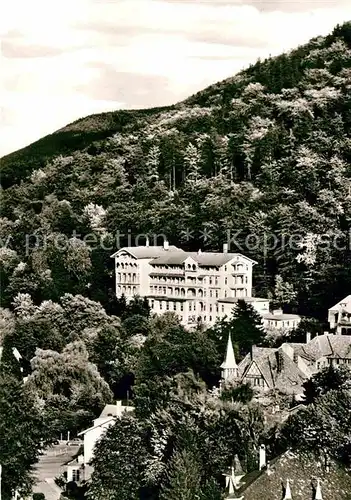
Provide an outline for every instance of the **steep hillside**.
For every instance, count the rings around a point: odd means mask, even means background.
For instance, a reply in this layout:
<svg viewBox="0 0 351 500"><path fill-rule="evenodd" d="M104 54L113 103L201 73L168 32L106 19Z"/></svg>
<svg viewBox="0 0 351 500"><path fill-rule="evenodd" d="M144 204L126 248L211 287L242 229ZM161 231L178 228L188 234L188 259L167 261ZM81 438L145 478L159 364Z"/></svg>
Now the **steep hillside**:
<svg viewBox="0 0 351 500"><path fill-rule="evenodd" d="M110 307L113 285L110 255L118 243L116 235L123 233L133 240L140 233L166 234L171 242L191 249L204 248L217 250L228 240L232 251L242 251L258 261L255 278L256 294L272 294L289 308L298 307L301 312L324 317L328 307L345 294L351 283L350 235L351 213L351 22L337 27L330 36L317 38L290 53L258 63L230 79L212 86L174 106L160 109L107 113L82 119L2 160L3 201L1 239L10 243L3 253L3 303L8 306L18 292L28 292L38 301L59 296L66 291L86 294ZM283 276L283 290L273 286L277 275ZM58 249L57 239L66 237L65 249ZM121 237L119 244L125 244L128 238Z"/></svg>

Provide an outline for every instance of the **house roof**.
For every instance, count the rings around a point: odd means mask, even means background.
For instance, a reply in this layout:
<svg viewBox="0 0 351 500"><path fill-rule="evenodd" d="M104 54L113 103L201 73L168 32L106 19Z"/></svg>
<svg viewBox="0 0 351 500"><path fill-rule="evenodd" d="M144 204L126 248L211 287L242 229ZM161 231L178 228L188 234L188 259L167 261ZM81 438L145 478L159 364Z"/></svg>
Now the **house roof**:
<svg viewBox="0 0 351 500"><path fill-rule="evenodd" d="M212 266L216 267L220 267L237 257L240 257L254 264L257 262L239 253L194 252L186 252L175 246L169 246L168 250L165 250L163 246L141 246L137 247L125 247L119 250L110 257L116 257L121 251L125 251L129 253L137 259L146 258L152 258L151 265L182 265L186 259L190 257L202 267Z"/></svg>
<svg viewBox="0 0 351 500"><path fill-rule="evenodd" d="M155 257L150 263L152 265L168 265L166 264L175 265L180 265L184 263L184 261L189 257L188 253L183 251L179 249L180 250L169 250Z"/></svg>
<svg viewBox="0 0 351 500"><path fill-rule="evenodd" d="M78 436L82 436L91 431L99 427L105 426L106 424L110 424L113 420L114 422L116 417L107 418L107 417L100 421L99 422L100 418L96 420L98 420L98 422L89 428L82 431L78 433Z"/></svg>
<svg viewBox="0 0 351 500"><path fill-rule="evenodd" d="M200 266L212 266L219 267L231 261L237 254L224 253L206 252L202 252L200 253L191 253L189 254L194 260L198 262Z"/></svg>
<svg viewBox="0 0 351 500"><path fill-rule="evenodd" d="M112 416L119 416L122 412L127 411L133 411L135 407L131 406L125 406L121 404L121 402L118 403L120 404L109 404L105 405L105 406L99 417L100 418Z"/></svg>
<svg viewBox="0 0 351 500"><path fill-rule="evenodd" d="M246 355L239 365L239 373L241 378L245 377L253 363L255 363L262 376L265 380L270 389L275 388L282 392L296 394L302 392L302 385L306 379L306 375L302 372L290 357L280 348L269 348L253 347L252 354Z"/></svg>
<svg viewBox="0 0 351 500"><path fill-rule="evenodd" d="M305 359L313 362L321 358L321 357L351 359L351 336L345 335L324 334L319 336L314 337L311 341L306 344L298 344L290 343L289 345L294 348L295 352L300 356Z"/></svg>
<svg viewBox="0 0 351 500"><path fill-rule="evenodd" d="M86 429L78 434L78 436L84 435L92 430L110 423L115 420L116 417L120 417L124 412L129 412L134 410L134 407L130 406L126 406L122 405L120 401L116 405L112 404L106 404L99 417L95 419L94 424L90 428Z"/></svg>
<svg viewBox="0 0 351 500"><path fill-rule="evenodd" d="M278 314L269 313L262 315L264 319L271 320L276 320L280 321L289 320L298 319L302 318L298 315L294 314L284 314L286 313Z"/></svg>
<svg viewBox="0 0 351 500"><path fill-rule="evenodd" d="M270 462L270 467L261 471L255 471L243 477L242 480L243 485L237 492L238 497L244 494L244 498L250 500L262 500L264 491L264 498L271 500L281 500L283 497L283 488L289 480L293 500L313 500L315 497L315 490L319 479L323 496L326 500L346 500L350 499L349 494L351 490L351 475L347 472L345 468L333 461L329 461L329 471L327 471L324 461L319 461L313 457L287 451Z"/></svg>
<svg viewBox="0 0 351 500"><path fill-rule="evenodd" d="M236 303L240 300L244 300L244 301L249 303L260 302L269 302L269 299L262 298L256 297L228 297L226 298L222 298L218 299L218 302L223 303Z"/></svg>
<svg viewBox="0 0 351 500"><path fill-rule="evenodd" d="M172 253L174 252L181 253L184 251L179 248L175 246L170 245L167 251L163 246L144 246L124 247L120 249L111 256L112 259L120 254L123 251L128 253L137 259L141 259L150 258L150 259L159 257L164 254L168 254L168 252Z"/></svg>
<svg viewBox="0 0 351 500"><path fill-rule="evenodd" d="M351 295L349 295L340 301L335 305L328 310L330 311L335 311L344 310L349 313L351 313Z"/></svg>

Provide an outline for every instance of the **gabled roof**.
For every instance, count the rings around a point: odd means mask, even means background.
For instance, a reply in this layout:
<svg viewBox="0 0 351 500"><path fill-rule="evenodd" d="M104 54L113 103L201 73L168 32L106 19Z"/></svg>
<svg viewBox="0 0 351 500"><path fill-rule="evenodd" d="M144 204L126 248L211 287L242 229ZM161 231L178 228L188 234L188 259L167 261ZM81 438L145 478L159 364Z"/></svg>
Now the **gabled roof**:
<svg viewBox="0 0 351 500"><path fill-rule="evenodd" d="M333 461L329 461L329 473L326 469L324 461L319 461L313 457L287 451L270 462L269 473L267 468L260 471L253 471L242 478L243 486L237 491L237 496L243 495L245 499L252 500L261 500L265 499L274 500L282 500L283 496L283 486L286 487L287 479L289 481L293 500L313 500L316 489L319 481L323 496L327 500L348 500L351 489L351 476L344 467Z"/></svg>
<svg viewBox="0 0 351 500"><path fill-rule="evenodd" d="M294 348L295 352L300 356L305 359L313 362L321 358L321 357L351 359L351 336L345 335L324 334L314 337L308 344L298 344L290 343L289 345Z"/></svg>
<svg viewBox="0 0 351 500"><path fill-rule="evenodd" d="M257 262L239 253L227 253L205 252L199 253L190 253L191 256L198 262L200 266L214 266L219 267L224 265L237 257L239 257L252 263L256 264Z"/></svg>
<svg viewBox="0 0 351 500"><path fill-rule="evenodd" d="M126 411L133 411L135 407L131 406L126 406L122 405L121 401L119 401L118 404L106 404L99 417L100 418L112 416L118 416L122 413Z"/></svg>
<svg viewBox="0 0 351 500"><path fill-rule="evenodd" d="M296 394L302 392L302 385L307 377L298 367L290 357L280 348L263 348L253 347L252 358L250 353L243 359L239 365L239 374L242 379L247 375L252 364L255 363L270 389L275 388L282 392Z"/></svg>
<svg viewBox="0 0 351 500"><path fill-rule="evenodd" d="M101 419L97 419L98 421L97 423L89 428L82 431L78 433L78 436L82 436L91 431L99 427L102 427L106 425L107 424L111 424L112 421L115 421L116 417L112 417L110 418L106 418L100 421L99 420Z"/></svg>
<svg viewBox="0 0 351 500"><path fill-rule="evenodd" d="M186 259L190 257L201 267L220 267L231 261L237 257L255 264L255 261L241 254L237 253L200 252L186 252L179 248L174 246L169 246L169 250L166 250L162 247L126 247L113 254L112 257L116 256L122 250L128 251L129 253L137 258L148 258L150 255L152 259L151 264L156 265L182 265ZM145 252L141 249L146 249Z"/></svg>
<svg viewBox="0 0 351 500"><path fill-rule="evenodd" d="M117 257L121 252L126 252L138 259L150 258L150 259L159 257L170 252L177 252L181 253L184 251L179 248L175 246L169 245L168 250L163 247L165 246L142 246L128 247L124 247L120 249L111 256L111 258Z"/></svg>
<svg viewBox="0 0 351 500"><path fill-rule="evenodd" d="M349 313L351 313L351 295L348 295L343 299L337 303L337 304L330 308L329 307L329 311L331 311L336 310L336 311L340 310L344 310Z"/></svg>

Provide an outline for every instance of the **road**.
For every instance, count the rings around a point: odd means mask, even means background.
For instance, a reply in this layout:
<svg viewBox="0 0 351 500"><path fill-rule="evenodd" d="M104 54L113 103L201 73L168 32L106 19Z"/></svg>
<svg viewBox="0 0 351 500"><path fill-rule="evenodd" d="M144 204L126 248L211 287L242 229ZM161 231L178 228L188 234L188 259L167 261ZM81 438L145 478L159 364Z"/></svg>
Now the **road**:
<svg viewBox="0 0 351 500"><path fill-rule="evenodd" d="M45 454L41 456L36 469L36 474L37 482L33 489L33 492L40 492L45 494L45 500L59 500L61 492L60 488L55 484L54 479L62 474L66 470L64 464L71 460L78 450L78 447L74 446L67 447L65 443L54 446L46 450Z"/></svg>

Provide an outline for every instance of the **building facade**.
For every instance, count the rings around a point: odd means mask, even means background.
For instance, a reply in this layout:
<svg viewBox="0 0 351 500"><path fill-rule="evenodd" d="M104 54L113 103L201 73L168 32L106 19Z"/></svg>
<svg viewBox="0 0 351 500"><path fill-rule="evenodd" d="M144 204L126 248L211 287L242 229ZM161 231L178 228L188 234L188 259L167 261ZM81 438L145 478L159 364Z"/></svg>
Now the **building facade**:
<svg viewBox="0 0 351 500"><path fill-rule="evenodd" d="M116 287L116 296L120 298L123 294L129 301L135 296L147 297L152 311L157 314L161 314L167 311L173 311L178 317L183 325L194 325L199 321L208 324L213 324L218 317L223 317L230 314L236 302L241 299L248 301L260 312L269 312L269 299L252 298L252 270L256 262L240 253L229 253L225 244L222 253L202 252L186 252L165 242L163 246L152 246L126 247L121 249L111 256L115 259Z"/></svg>
<svg viewBox="0 0 351 500"><path fill-rule="evenodd" d="M115 406L111 404L106 405L99 417L94 420L91 427L79 433L78 436L83 438L83 453L78 455L74 460L70 461L67 465L67 482L74 481L78 483L89 479L93 470L90 464L92 460L96 443L100 439L110 426L114 425L117 418L120 418L124 413L128 413L134 411L134 407L130 406L124 406L121 401L117 401Z"/></svg>
<svg viewBox="0 0 351 500"><path fill-rule="evenodd" d="M328 320L331 330L340 335L351 335L351 295L349 295L328 310Z"/></svg>
<svg viewBox="0 0 351 500"><path fill-rule="evenodd" d="M229 336L225 360L222 366L222 385L228 383L248 383L260 393L275 389L282 393L294 395L298 398L303 396L303 383L314 374L329 366L336 366L347 365L351 368L351 336L342 336L328 333L310 339L308 336L305 343L284 343L278 348L258 347L254 346L239 364L236 363L232 342Z"/></svg>

